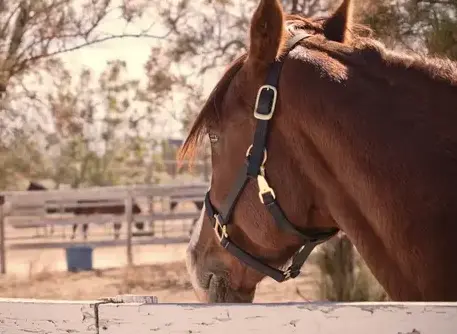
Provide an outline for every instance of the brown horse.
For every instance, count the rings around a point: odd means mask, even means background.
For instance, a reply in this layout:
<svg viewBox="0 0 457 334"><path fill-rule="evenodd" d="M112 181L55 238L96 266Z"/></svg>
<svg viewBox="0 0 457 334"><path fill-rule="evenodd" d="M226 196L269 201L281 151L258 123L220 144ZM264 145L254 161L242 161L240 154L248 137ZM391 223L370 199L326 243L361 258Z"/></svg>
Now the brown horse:
<svg viewBox="0 0 457 334"><path fill-rule="evenodd" d="M457 65L447 60L410 56L389 50L351 23L351 2L347 0L328 18L312 20L284 14L279 0L261 0L251 20L249 51L230 65L199 114L181 151L181 158L191 156L200 139L208 135L212 148L212 180L203 211L188 248L187 263L193 286L200 300L210 302L252 302L258 282L268 275L280 282L296 276L300 267L313 247L331 237L339 230L345 231L391 299L412 301L457 300ZM274 269L284 265L297 250L293 264L286 272Z"/></svg>

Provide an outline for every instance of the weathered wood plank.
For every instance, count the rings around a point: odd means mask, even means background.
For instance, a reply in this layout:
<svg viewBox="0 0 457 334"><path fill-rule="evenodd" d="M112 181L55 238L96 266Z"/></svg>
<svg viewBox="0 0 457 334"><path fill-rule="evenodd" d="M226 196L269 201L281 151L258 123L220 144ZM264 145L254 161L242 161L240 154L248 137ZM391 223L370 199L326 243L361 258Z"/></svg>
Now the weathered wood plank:
<svg viewBox="0 0 457 334"><path fill-rule="evenodd" d="M97 328L96 305L101 301L53 301L26 299L0 299L0 334L17 334L30 333L75 334L79 333L86 334L98 334Z"/></svg>
<svg viewBox="0 0 457 334"><path fill-rule="evenodd" d="M172 186L163 189L154 187L134 189L125 189L109 190L114 187L65 190L56 190L25 192L12 192L6 197L10 207L6 216L44 216L47 209L53 209L63 212L83 207L85 208L89 207L94 208L108 206L124 206L125 199L129 197L141 196L141 194L135 194L136 190L141 193L154 192L159 197L168 197L173 201L184 202L203 201L206 186L200 185L184 185L180 186Z"/></svg>
<svg viewBox="0 0 457 334"><path fill-rule="evenodd" d="M104 214L93 214L89 215L76 215L67 217L63 217L48 215L44 217L21 217L19 222L17 218L8 218L8 224L16 228L30 228L39 226L54 225L64 226L67 225L80 224L84 223L99 224L101 225L116 222L120 222L124 219L124 215Z"/></svg>
<svg viewBox="0 0 457 334"><path fill-rule="evenodd" d="M96 248L99 247L110 247L125 246L125 239L119 239L117 240L99 240L80 242L75 241L53 242L35 242L15 243L8 245L8 249L16 250L37 249L65 248L73 246L88 246ZM181 236L179 237L157 237L142 239L132 239L132 245L166 245L188 243L191 237L187 236Z"/></svg>
<svg viewBox="0 0 457 334"><path fill-rule="evenodd" d="M134 220L145 220L149 219L154 221L169 220L178 220L191 219L195 219L200 217L200 212L198 211L194 211L192 212L170 212L172 213L164 212L158 212L150 214L144 213L146 214L135 214L134 216Z"/></svg>
<svg viewBox="0 0 457 334"><path fill-rule="evenodd" d="M102 333L109 334L133 333L138 334L155 332L160 333L198 333L202 334L225 333L312 333L339 334L343 333L358 334L428 334L457 334L457 303L294 303L272 304L157 304L157 298L150 296L127 295L93 301L65 301L22 299L0 299L0 334L42 333L51 334L85 333L90 334Z"/></svg>
<svg viewBox="0 0 457 334"><path fill-rule="evenodd" d="M101 225L111 223L122 223L125 219L125 214L116 215L114 214L101 214L79 215L75 215L67 217L60 217L57 215L48 215L44 217L9 217L7 219L8 224L17 229L21 229L41 227L48 225L62 226L85 223ZM199 219L200 213L196 211L194 212L178 212L168 213L136 214L132 215L134 222L143 221L149 219L153 221L163 221L165 220L176 221L188 219Z"/></svg>
<svg viewBox="0 0 457 334"><path fill-rule="evenodd" d="M200 183L192 183L177 185L145 185L121 186L99 187L72 189L59 189L57 190L51 189L43 191L22 191L0 192L0 195L4 195L7 202L25 202L56 201L64 199L69 201L88 200L122 200L129 196L135 197L144 196L162 196L166 197L173 196L197 196L205 193L209 186L209 183Z"/></svg>
<svg viewBox="0 0 457 334"><path fill-rule="evenodd" d="M126 294L122 294L124 295L119 295L112 297L106 297L99 299L107 303L128 303L153 304L157 304L158 300L157 296L144 295Z"/></svg>
<svg viewBox="0 0 457 334"><path fill-rule="evenodd" d="M335 303L265 304L241 305L167 304L147 305L133 304L104 304L99 306L99 332L104 334L147 333L197 333L201 334L244 333L312 333L339 334L343 333L358 334L457 334L457 304L435 303L431 304L413 303L408 304L396 303Z"/></svg>
<svg viewBox="0 0 457 334"><path fill-rule="evenodd" d="M204 192L203 194L193 195L176 195L170 196L170 200L173 201L181 203L182 202L202 201L204 201Z"/></svg>

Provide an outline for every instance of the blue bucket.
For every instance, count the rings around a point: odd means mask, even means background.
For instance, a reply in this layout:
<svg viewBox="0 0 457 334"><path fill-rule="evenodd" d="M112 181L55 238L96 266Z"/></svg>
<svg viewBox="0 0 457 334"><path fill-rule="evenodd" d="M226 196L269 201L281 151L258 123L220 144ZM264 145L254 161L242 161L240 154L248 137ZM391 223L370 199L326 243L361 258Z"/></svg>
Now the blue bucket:
<svg viewBox="0 0 457 334"><path fill-rule="evenodd" d="M66 248L66 252L67 270L71 272L84 271L89 271L93 269L92 264L92 258L93 248L88 246L73 246Z"/></svg>

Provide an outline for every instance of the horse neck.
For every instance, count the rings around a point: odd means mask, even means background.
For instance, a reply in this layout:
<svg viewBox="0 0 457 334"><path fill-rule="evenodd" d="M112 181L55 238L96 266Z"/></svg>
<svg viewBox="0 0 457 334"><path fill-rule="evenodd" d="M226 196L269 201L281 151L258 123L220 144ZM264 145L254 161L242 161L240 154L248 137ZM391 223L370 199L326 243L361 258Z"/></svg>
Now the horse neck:
<svg viewBox="0 0 457 334"><path fill-rule="evenodd" d="M452 257L457 251L454 235L457 231L457 226L454 222L457 212L454 193L457 188L457 115L452 109L457 105L457 87L442 77L427 75L419 69L391 69L380 58L375 64L380 72L384 70L391 75L376 74L362 66L351 65L308 49L299 61L292 61L284 66L283 81L295 89L281 91L284 103L291 104L286 108L300 113L292 116L296 123L303 139L298 147L291 143L289 148L325 199L326 209L355 245L372 271L393 299L412 300L457 298L457 289L451 281L457 279L457 272ZM430 270L438 259L442 262L439 269ZM415 77L415 82L407 80ZM441 234L444 229L448 235Z"/></svg>

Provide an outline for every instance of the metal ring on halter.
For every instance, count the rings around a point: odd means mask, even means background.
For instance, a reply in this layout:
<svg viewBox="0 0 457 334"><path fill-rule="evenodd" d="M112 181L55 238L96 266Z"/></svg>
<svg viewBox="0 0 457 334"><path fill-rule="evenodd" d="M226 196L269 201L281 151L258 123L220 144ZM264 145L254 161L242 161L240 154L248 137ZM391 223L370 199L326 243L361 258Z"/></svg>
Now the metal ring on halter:
<svg viewBox="0 0 457 334"><path fill-rule="evenodd" d="M264 155L262 163L262 166L264 166L267 160L267 151L265 147L264 149ZM246 153L246 157L249 157L250 155L251 150L253 147L252 143L247 150Z"/></svg>

